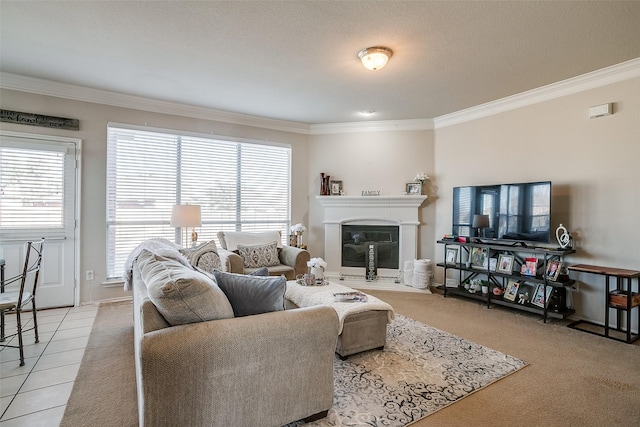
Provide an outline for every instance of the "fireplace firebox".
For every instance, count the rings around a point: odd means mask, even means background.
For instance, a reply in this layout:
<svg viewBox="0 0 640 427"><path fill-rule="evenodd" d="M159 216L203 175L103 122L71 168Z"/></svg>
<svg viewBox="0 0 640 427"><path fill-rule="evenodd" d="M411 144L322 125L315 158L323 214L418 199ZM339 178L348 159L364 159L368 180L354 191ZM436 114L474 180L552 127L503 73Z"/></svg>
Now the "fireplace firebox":
<svg viewBox="0 0 640 427"><path fill-rule="evenodd" d="M399 269L399 226L365 225L343 225L341 230L342 238L342 261L341 265L344 267L371 267L366 263L370 261L371 248L375 249L375 268Z"/></svg>

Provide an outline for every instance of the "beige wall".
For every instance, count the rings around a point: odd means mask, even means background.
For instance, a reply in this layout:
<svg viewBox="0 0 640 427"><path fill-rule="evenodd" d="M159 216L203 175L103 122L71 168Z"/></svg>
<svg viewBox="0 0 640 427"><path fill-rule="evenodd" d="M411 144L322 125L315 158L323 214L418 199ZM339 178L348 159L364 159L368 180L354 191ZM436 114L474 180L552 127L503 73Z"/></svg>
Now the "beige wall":
<svg viewBox="0 0 640 427"><path fill-rule="evenodd" d="M308 183L309 183L308 245L312 256L324 257L324 232L322 207L315 198L320 192L320 173L328 174L334 179L343 181L343 189L346 195L360 195L362 190L380 190L382 195L401 195L405 190L405 184L412 181L418 172L424 172L432 177L434 169L434 135L432 129L423 131L366 132L320 135L310 136L309 141ZM428 258L433 255L435 200L432 196L433 187L431 183L426 183L423 190L429 197L422 206L419 218L421 222L418 253L421 258Z"/></svg>
<svg viewBox="0 0 640 427"><path fill-rule="evenodd" d="M107 122L114 122L233 137L290 144L292 148L292 222L302 221L307 208L307 135L281 132L258 128L184 117L75 101L8 90L0 90L1 105L3 109L79 119L81 131L69 131L5 123L0 123L0 129L17 132L70 137L82 139L82 150L80 256L80 302L123 297L131 294L118 287L106 287L102 284L106 279L106 150ZM95 270L95 280L89 283L84 280L85 270Z"/></svg>
<svg viewBox="0 0 640 427"><path fill-rule="evenodd" d="M452 188L456 186L542 180L552 180L552 199L553 229L561 222L576 238L577 253L568 258L569 264L584 263L640 270L638 254L640 203L640 80L636 78L492 116L436 130L435 157L435 173L439 178L439 197L436 210L436 237L451 232ZM604 321L604 282L600 276L581 275L580 291L574 296L577 316ZM610 102L615 103L613 115L592 119L588 117L588 107ZM438 282L442 282L442 270L437 268ZM442 258L442 246L436 249L437 257Z"/></svg>
<svg viewBox="0 0 640 427"><path fill-rule="evenodd" d="M319 194L321 171L343 181L345 193L358 196L362 190L379 190L384 194L401 194L417 172L425 172L433 178L425 188L429 197L421 209L419 256L437 261L443 257L442 248L434 242L451 229L451 192L454 186L537 180L553 180L553 227L562 222L576 237L577 253L567 260L571 263L586 263L640 269L636 247L640 236L637 220L640 209L640 168L640 78L622 82L461 124L425 131L364 132L309 136L177 116L153 113L4 90L0 92L2 108L80 119L80 132L56 130L2 123L0 129L78 138L83 140L82 166L81 271L95 269L96 279L90 287L81 277L82 301L121 297L127 295L118 288L104 288L106 248L105 202L106 126L109 121L292 144L293 152L292 190L292 223L301 222L309 227L305 239L313 256L324 256L322 210L314 197ZM602 278L582 274L579 293L575 294L576 316L602 322L604 307ZM615 102L614 115L589 120L588 107L608 102ZM436 268L436 282L442 283L442 271Z"/></svg>

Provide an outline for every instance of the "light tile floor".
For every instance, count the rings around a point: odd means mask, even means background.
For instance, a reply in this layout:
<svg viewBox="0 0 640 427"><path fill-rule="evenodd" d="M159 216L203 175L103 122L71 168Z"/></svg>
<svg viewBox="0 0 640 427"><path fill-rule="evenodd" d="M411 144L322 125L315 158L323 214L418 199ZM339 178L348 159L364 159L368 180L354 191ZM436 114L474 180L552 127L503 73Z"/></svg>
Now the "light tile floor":
<svg viewBox="0 0 640 427"><path fill-rule="evenodd" d="M97 311L98 305L86 305L86 306L38 311L37 315L40 343L34 343L34 330L24 333L25 366L19 366L19 349L0 346L0 427L23 426L59 426L76 377ZM15 315L6 316L6 333L10 334L16 332ZM32 315L26 312L23 316L24 329L32 326ZM17 343L17 336L10 343Z"/></svg>

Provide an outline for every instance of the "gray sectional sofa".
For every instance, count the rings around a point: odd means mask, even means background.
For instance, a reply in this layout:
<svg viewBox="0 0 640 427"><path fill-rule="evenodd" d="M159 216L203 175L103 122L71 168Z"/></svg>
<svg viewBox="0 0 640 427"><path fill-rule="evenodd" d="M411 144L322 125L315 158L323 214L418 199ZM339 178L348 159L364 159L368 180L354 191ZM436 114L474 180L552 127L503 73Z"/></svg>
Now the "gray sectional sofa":
<svg viewBox="0 0 640 427"><path fill-rule="evenodd" d="M238 294L229 300L209 274L147 251L142 251L133 264L132 281L134 307L135 355L140 426L174 426L181 425L214 427L279 426L301 419L324 417L333 402L333 363L339 324L335 310L325 305L284 311L280 299L280 277L263 278L225 273L217 278L232 288L245 289L237 286L241 277L267 284L269 306L260 309L267 312L238 316Z"/></svg>

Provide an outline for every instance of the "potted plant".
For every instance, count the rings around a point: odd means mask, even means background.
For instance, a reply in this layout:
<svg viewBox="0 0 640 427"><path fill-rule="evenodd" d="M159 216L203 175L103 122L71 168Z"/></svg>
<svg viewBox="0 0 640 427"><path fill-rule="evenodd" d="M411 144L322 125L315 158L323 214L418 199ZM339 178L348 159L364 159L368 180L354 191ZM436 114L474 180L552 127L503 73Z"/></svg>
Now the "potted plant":
<svg viewBox="0 0 640 427"><path fill-rule="evenodd" d="M488 294L489 290L489 285L488 281L482 280L481 283L481 290L484 295Z"/></svg>

